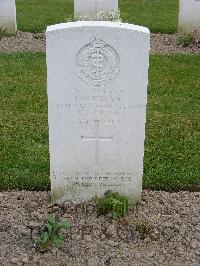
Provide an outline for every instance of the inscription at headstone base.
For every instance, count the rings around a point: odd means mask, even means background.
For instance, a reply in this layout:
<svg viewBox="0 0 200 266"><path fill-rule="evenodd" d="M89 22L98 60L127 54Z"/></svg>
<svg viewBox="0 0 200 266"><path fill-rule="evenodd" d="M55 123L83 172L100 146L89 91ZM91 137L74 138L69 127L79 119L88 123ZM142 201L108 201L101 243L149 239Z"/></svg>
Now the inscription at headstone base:
<svg viewBox="0 0 200 266"><path fill-rule="evenodd" d="M179 32L184 33L190 33L196 30L200 30L200 0L179 0L179 24L178 28Z"/></svg>
<svg viewBox="0 0 200 266"><path fill-rule="evenodd" d="M0 29L5 31L10 34L11 34L15 33L17 29L16 20L16 9L15 0L0 0Z"/></svg>
<svg viewBox="0 0 200 266"><path fill-rule="evenodd" d="M118 0L75 0L74 3L74 11L75 17L88 17L96 14L101 11L106 12L112 11L114 12L118 12Z"/></svg>
<svg viewBox="0 0 200 266"><path fill-rule="evenodd" d="M63 202L67 201L80 202L86 201L97 195L101 195L108 190L118 191L129 196L134 203L139 200L142 188L143 161L145 129L148 71L149 49L149 30L143 27L128 24L109 22L75 22L47 27L47 65L48 87L48 108L51 184L52 202Z"/></svg>

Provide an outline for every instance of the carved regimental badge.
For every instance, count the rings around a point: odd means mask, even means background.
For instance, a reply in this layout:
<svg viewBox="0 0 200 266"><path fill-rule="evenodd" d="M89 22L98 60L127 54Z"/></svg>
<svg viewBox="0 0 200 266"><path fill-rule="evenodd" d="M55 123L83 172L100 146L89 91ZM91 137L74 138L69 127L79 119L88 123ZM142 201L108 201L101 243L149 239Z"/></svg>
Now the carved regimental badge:
<svg viewBox="0 0 200 266"><path fill-rule="evenodd" d="M98 35L93 38L89 44L84 46L78 53L76 59L76 65L79 77L84 81L85 81L92 85L96 86L107 85L117 77L119 73L119 57L117 53L114 48L107 44L105 42L102 37Z"/></svg>

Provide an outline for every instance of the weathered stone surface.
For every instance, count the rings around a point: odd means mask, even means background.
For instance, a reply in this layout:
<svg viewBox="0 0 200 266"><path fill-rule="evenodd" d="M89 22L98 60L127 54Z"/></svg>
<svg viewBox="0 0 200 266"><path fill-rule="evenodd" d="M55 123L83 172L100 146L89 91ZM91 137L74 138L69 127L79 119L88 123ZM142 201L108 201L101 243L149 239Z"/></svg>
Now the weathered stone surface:
<svg viewBox="0 0 200 266"><path fill-rule="evenodd" d="M0 28L1 30L5 30L7 33L11 34L15 33L17 29L16 20L16 9L15 0L0 0Z"/></svg>
<svg viewBox="0 0 200 266"><path fill-rule="evenodd" d="M195 30L200 30L200 0L179 0L179 24L178 28L179 32L185 33L189 33Z"/></svg>
<svg viewBox="0 0 200 266"><path fill-rule="evenodd" d="M118 191L127 195L135 202L140 199L142 187L143 161L145 128L149 50L149 30L143 27L128 24L108 22L75 22L47 27L47 58L48 80L49 132L52 201L61 202L69 200L76 202L86 201L97 195L101 195L108 190Z"/></svg>
<svg viewBox="0 0 200 266"><path fill-rule="evenodd" d="M74 11L75 17L79 17L90 16L95 14L101 11L106 12L112 11L117 12L118 10L118 0L75 0L74 3Z"/></svg>

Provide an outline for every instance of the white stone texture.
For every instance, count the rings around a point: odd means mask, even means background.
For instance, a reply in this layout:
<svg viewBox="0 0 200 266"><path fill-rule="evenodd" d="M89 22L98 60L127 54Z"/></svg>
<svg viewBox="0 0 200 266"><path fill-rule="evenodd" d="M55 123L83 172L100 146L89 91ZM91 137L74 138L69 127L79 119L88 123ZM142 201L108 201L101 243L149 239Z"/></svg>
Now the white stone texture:
<svg viewBox="0 0 200 266"><path fill-rule="evenodd" d="M6 31L7 33L11 34L15 33L17 29L16 18L16 9L15 0L0 0L0 29L2 29Z"/></svg>
<svg viewBox="0 0 200 266"><path fill-rule="evenodd" d="M200 30L200 0L179 0L179 24L178 28L179 32L184 33L190 33L196 30Z"/></svg>
<svg viewBox="0 0 200 266"><path fill-rule="evenodd" d="M101 195L108 190L118 191L128 195L134 203L140 199L142 187L143 163L148 75L150 36L148 29L139 26L114 22L71 22L47 27L47 41L48 101L49 140L50 150L50 167L52 198L52 202L64 202L70 200L74 202L84 202L97 195Z"/></svg>
<svg viewBox="0 0 200 266"><path fill-rule="evenodd" d="M118 0L75 0L74 3L74 11L75 17L85 17L83 16L89 17L94 15L101 11L106 12L115 11L113 12L118 12Z"/></svg>

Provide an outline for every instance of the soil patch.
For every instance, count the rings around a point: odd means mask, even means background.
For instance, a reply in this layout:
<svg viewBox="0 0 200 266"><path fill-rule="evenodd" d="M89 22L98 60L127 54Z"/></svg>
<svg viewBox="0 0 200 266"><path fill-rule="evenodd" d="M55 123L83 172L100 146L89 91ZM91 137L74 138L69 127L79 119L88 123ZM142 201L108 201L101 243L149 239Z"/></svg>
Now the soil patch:
<svg viewBox="0 0 200 266"><path fill-rule="evenodd" d="M36 52L41 51L45 52L45 33L36 33L24 32L18 31L15 36L9 37L3 37L0 41L0 52L8 52L27 51L31 51ZM172 34L151 33L151 53L161 53L165 54L176 53L190 53L195 54L200 53L200 46L195 45L191 45L187 47L183 47L178 44L178 37L179 37L178 33Z"/></svg>
<svg viewBox="0 0 200 266"><path fill-rule="evenodd" d="M172 34L171 34L151 33L151 52L154 53L168 54L175 53L182 53L186 54L189 53L196 54L200 53L200 45L194 44L190 45L187 47L183 47L182 45L178 44L178 39L180 35L178 33Z"/></svg>
<svg viewBox="0 0 200 266"><path fill-rule="evenodd" d="M30 51L37 52L41 51L45 51L46 47L45 38L45 34L43 33L34 33L17 31L16 35L15 36L3 37L0 40L0 52L4 52L8 53L13 52L18 52L23 51L25 52Z"/></svg>
<svg viewBox="0 0 200 266"><path fill-rule="evenodd" d="M95 213L93 201L87 204L71 204L60 206L50 206L49 192L39 192L16 191L12 192L0 192L0 257L1 265L43 265L61 266L68 265L87 265L92 266L99 265L177 265L191 265L195 266L200 265L200 192L187 192L171 193L163 192L143 191L141 203L126 217L118 222L110 222L109 219L103 216L97 218ZM59 250L51 247L46 253L40 253L36 252L33 243L41 227L45 223L50 212L55 212L58 217L67 219L73 226L71 231L63 233L66 239L63 248Z"/></svg>

